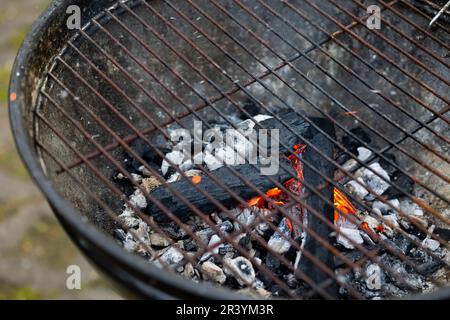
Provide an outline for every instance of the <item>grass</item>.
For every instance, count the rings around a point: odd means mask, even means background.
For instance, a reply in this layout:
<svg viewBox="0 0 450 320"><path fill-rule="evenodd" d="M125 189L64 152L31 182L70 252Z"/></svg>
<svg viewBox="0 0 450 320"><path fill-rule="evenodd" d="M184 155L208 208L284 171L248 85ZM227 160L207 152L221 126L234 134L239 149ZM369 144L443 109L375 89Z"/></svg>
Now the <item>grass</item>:
<svg viewBox="0 0 450 320"><path fill-rule="evenodd" d="M57 221L52 218L44 218L35 224L27 234L21 239L19 247L20 253L25 256L32 257L49 266L55 268L65 268L70 265L77 252L67 236Z"/></svg>
<svg viewBox="0 0 450 320"><path fill-rule="evenodd" d="M1 66L0 69L0 104L4 104L2 103L5 102L5 106L7 105L8 93L9 82L10 76L10 67L8 66Z"/></svg>
<svg viewBox="0 0 450 320"><path fill-rule="evenodd" d="M8 218L15 214L22 205L24 200L20 199L22 200L11 200L7 202L0 202L0 222L3 221Z"/></svg>
<svg viewBox="0 0 450 320"><path fill-rule="evenodd" d="M0 284L0 300L39 300L43 298L43 294L38 291L30 286L15 286L7 284Z"/></svg>
<svg viewBox="0 0 450 320"><path fill-rule="evenodd" d="M22 163L19 156L15 150L10 150L0 150L0 168L12 175L22 180L28 180L29 176L27 171Z"/></svg>

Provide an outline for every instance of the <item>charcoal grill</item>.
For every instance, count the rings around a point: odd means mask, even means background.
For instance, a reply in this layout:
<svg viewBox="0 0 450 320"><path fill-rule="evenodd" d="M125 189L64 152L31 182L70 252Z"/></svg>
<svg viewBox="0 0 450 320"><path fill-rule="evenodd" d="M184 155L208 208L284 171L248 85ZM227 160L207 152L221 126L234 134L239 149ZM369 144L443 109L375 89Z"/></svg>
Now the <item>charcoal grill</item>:
<svg viewBox="0 0 450 320"><path fill-rule="evenodd" d="M414 184L412 191L398 180L381 177L395 193L417 205L429 222L426 226L380 194L374 197L407 221L422 237L412 237L399 226L396 231L429 256L448 277L449 259L423 246L423 238L437 240L442 251L450 249L444 234L433 231L450 229L449 136L450 30L445 18L436 21L431 29L426 29L436 8L421 1L373 1L381 10L381 30L371 30L366 26L368 2L356 0L340 1L205 0L71 1L62 0L53 2L35 24L20 50L13 70L10 91L10 111L12 127L20 153L32 176L47 198L68 234L87 256L122 289L138 297L163 298L245 298L242 292L184 278L167 265L147 262L156 249L144 241L135 229L126 227L118 217L125 204L154 231L164 236L172 248L177 242L150 213L136 205L112 177L119 173L145 195L146 201L200 245L195 255L179 249L185 261L197 266L199 257L209 252L218 264L227 263L214 249L226 242L251 262L255 271L269 279L286 298L339 298L338 287L350 298L366 298L346 276L363 270L368 263L377 264L386 276L401 282L403 275L380 256L386 251L406 265L410 273L420 273L418 262L400 250L387 237L379 237L373 250L349 238L360 254L352 260L334 242L332 233L341 232L333 220L333 209L358 226L361 221L336 206L333 190L339 190L355 207L370 214L382 223L385 219L363 200L342 186L353 179L373 193L372 189L356 178L359 169L364 168L376 174L370 164L380 161ZM314 137L293 132L309 153L302 158L293 153L303 164L305 177L292 175L304 188L302 195L292 195L288 204L277 204L263 191L248 183L236 167L225 165L226 171L274 207L273 214L289 218L306 233L302 244L285 237L302 256L299 268L282 255L268 250L302 285L302 290L293 290L286 279L275 274L264 262L260 263L230 234L223 233L211 220L210 214L194 206L174 184L165 186L194 215L220 235L221 242L211 245L200 239L177 215L134 180L126 159L163 181L161 173L149 164L136 145L141 144L162 158L166 153L157 147L161 139L168 138L169 127L191 128L193 120L201 120L207 128L220 121L234 128L233 116L253 118L249 105L275 118L285 131L293 131L280 115L288 111L316 131ZM403 290L411 297L450 298L450 292L445 281L426 279L436 289L425 292L407 283ZM141 247L143 257L126 252L112 237L117 228L127 231ZM199 196L207 199L217 211L230 212L230 208L221 203L169 161ZM82 10L82 30L67 30L68 5L78 5ZM226 193L232 192L215 172L201 167L202 177L211 180ZM370 150L372 155L362 162L349 147L349 139ZM307 220L292 218L288 211L297 204L308 211ZM248 204L249 199L234 191L230 196L240 205ZM355 160L353 168L344 167L338 156ZM257 237L252 241L267 249L267 240ZM369 143L355 128L362 128L371 138ZM289 194L285 186L266 176L268 180ZM274 232L278 226L262 216Z"/></svg>

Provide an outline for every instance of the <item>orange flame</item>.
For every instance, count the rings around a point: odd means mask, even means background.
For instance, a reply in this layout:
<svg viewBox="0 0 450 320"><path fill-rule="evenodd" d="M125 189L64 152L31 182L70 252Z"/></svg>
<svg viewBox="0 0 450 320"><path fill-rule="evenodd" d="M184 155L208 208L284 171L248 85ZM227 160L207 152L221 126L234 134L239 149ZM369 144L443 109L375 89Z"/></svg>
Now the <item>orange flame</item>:
<svg viewBox="0 0 450 320"><path fill-rule="evenodd" d="M303 164L299 160L298 156L302 154L306 148L306 145L297 144L293 147L294 153L287 157L292 163L295 170L297 174L298 179L293 178L284 183L284 186L294 192L300 192L302 185L299 179L303 180ZM283 191L277 187L275 187L266 191L266 196L274 201L274 204L283 205L287 195ZM272 208L272 203L265 204L265 199L261 196L257 196L247 201L249 206L256 206L260 208Z"/></svg>
<svg viewBox="0 0 450 320"><path fill-rule="evenodd" d="M344 194L339 189L335 188L334 189L334 205L335 209L334 214L334 222L338 221L340 219L341 215L342 214L346 214L355 215L357 211L356 209Z"/></svg>

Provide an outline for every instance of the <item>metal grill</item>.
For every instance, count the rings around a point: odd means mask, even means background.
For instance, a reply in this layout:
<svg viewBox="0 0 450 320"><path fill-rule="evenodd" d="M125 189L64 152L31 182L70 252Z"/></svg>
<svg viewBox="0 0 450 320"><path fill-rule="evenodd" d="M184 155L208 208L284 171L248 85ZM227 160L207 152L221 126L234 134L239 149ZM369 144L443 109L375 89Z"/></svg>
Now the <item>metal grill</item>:
<svg viewBox="0 0 450 320"><path fill-rule="evenodd" d="M208 252L220 266L228 263L215 249L224 244L231 244L239 255L249 260L257 274L264 275L288 298L338 298L330 288L337 286L352 299L367 298L348 276L363 272L368 264L375 264L410 295L424 292L405 280L402 273L381 256L385 251L406 265L409 272L421 275L420 266L414 258L398 249L387 237L378 237L376 247L370 248L341 233L339 227L308 201L313 196L332 208L337 203L324 190L339 190L357 207L408 240L412 246L427 254L447 275L449 268L449 255L439 254L424 245L423 241L378 215L370 205L342 185L353 180L425 236L438 242L443 253L450 249L447 240L430 228L450 229L449 128L449 29L444 20L436 20L433 29L427 29L431 16L409 1L396 0L375 2L381 9L381 30L369 30L366 25L368 4L363 1L284 1L258 0L196 1L157 0L153 1L120 1L88 22L54 59L39 93L39 102L34 115L34 139L46 174L60 193L97 227L109 234L118 226L133 236L147 260L153 261L158 254L136 229L127 227L118 217L125 204L155 232L165 237L170 247L177 248L186 262L199 267L199 259ZM247 225L240 223L241 231L225 232L209 217L212 212L204 212L188 201L185 195L169 183L164 186L199 219L216 233L222 241L211 244L198 236L192 227L178 217L132 176L123 160L124 151L145 168L147 174L165 182L163 175L146 161L132 145L139 140L163 159L167 155L157 147L154 136L170 140L169 127L191 128L192 120L201 120L208 129L219 119L232 129L237 126L229 117L238 114L254 120L245 103L249 100L280 122L284 130L291 131L308 150L313 150L336 168L335 177L327 176L313 163L296 155L304 167L324 181L318 186L292 173L305 189L301 196L296 195L283 184L268 176L269 182L289 195L289 202L281 205L248 181L235 167L224 164L230 174L238 178L274 208L268 216L260 215L257 222ZM302 285L302 290L290 288L287 280L256 259L239 241L238 236L244 230L250 233L263 220L273 232L277 232L308 260L324 277L317 278L314 271L306 271L269 247L265 238L258 236L251 240L272 254ZM356 176L359 168L364 168L379 176L370 164L382 161L415 183L413 193L392 179L379 178L423 210L428 226L374 191ZM147 212L137 206L111 178L113 172L119 172L144 194L147 202L153 204L199 246L194 253L179 248L173 236ZM340 262L340 268L333 267L318 255L281 232L271 218L276 215L287 218L318 244L321 252ZM336 153L331 157L319 146L293 130L279 114L280 109L293 112L333 144ZM347 251L290 212L298 204L329 230L346 238L359 254L357 259L349 258ZM199 170L233 198L237 206L248 206L249 200L234 192L212 171L200 165ZM192 187L224 215L233 218L232 208L225 206L206 190L192 182ZM369 159L361 161L343 141L343 137L351 138L372 152ZM332 135L313 121L311 117L321 117L333 123L337 135ZM349 170L336 157L339 153L354 159L356 165ZM373 141L368 143L352 130L356 125L366 131ZM441 279L427 278L430 289L446 286ZM335 208L336 212L357 225L362 224L358 218ZM192 179L168 158L167 162L188 182ZM161 263L163 271L178 273L171 266ZM243 286L253 286L242 278ZM235 277L241 276L230 267ZM270 129L257 124L258 129Z"/></svg>

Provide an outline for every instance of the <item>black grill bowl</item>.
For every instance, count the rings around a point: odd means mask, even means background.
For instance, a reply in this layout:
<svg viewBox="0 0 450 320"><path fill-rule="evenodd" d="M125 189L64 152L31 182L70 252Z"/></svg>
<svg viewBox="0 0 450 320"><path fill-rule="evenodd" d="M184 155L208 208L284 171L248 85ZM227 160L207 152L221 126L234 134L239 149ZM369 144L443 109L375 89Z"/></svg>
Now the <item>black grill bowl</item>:
<svg viewBox="0 0 450 320"><path fill-rule="evenodd" d="M54 134L43 125L36 125L41 115L74 143L81 154L88 154L92 151L74 127L67 124L61 115L48 107L49 102L42 98L41 90L44 86L47 92L55 93L55 82L48 79L51 71L70 86L82 100L93 95L86 90L79 89L77 82L62 71L55 61L60 57L70 58L74 51L66 46L70 40L82 51L90 48L79 40L78 31L66 29L67 7L77 5L82 8L82 25L87 27L83 30L102 45L109 46L107 37L97 35L98 28L89 22L94 18L107 25L104 9L113 8L118 17L127 13L114 7L119 0L55 0L36 21L18 53L12 72L10 94L9 108L11 125L18 150L33 179L47 199L61 224L72 240L96 267L114 283L125 296L137 298L167 299L243 299L247 297L219 287L187 280L151 265L136 255L127 253L110 235L115 224L99 209L99 205L78 190L78 186L59 175L57 165L40 150L39 143L45 144L66 166L72 164L79 159L58 142ZM419 105L421 101L433 102L434 112L438 113L446 108L445 100L450 100L444 84L439 79L450 79L450 68L438 69L438 78L428 75L423 76L417 64L412 64L402 55L395 63L409 71L412 77L405 77L399 72L392 72L389 87L400 83L421 99L413 99L404 91L403 111L383 105L377 105L379 114L368 111L378 100L366 102L355 97L368 97L367 88L355 84L355 74L360 75L375 88L385 88L386 82L378 73L370 71L350 55L359 53L366 59L371 59L371 53L360 44L353 44L351 37L339 31L336 36L342 35L342 41L354 47L347 52L339 51L337 59L351 66L353 74L336 73L339 83L327 80L323 70L319 70L306 60L299 60L296 51L268 36L263 39L274 46L284 56L292 57L296 67L307 71L309 76L319 82L324 91L332 93L332 98L298 78L296 87L304 89L311 101L307 103L294 95L288 85L281 85L270 77L269 86L274 86L282 96L288 96L285 102L252 85L251 94L275 109L286 102L311 117L318 117L325 109L337 126L351 129L355 123L349 115L337 110L338 101L348 101L353 113L363 118L375 131L381 152L394 148L407 138L393 143L400 135L399 127L406 132L417 132L415 120L406 116L412 114L424 124L431 113ZM223 75L212 72L213 68L194 54L188 45L180 49L181 53L210 76L221 90L230 90L230 83L223 81ZM219 32L211 36L223 44L254 73L261 73L262 64L254 62L255 58L242 53ZM128 87L125 79L116 75L93 51L90 58L122 85L126 93L135 101L143 98L141 93ZM330 39L325 34L301 19L297 19L298 27L316 43L325 46ZM320 1L319 7L344 25L352 25L353 20L333 5ZM307 41L298 37L291 30L283 35L319 62L324 56L308 49ZM83 185L90 187L98 185L94 174L75 166L71 168ZM94 193L108 203L115 212L124 204L109 194L109 189L99 186ZM67 100L63 108L86 128L91 124L76 108L77 101ZM248 48L259 53L267 65L274 66L277 61L272 54L261 49L261 44L248 40ZM336 24L325 19L314 10L304 9L312 20L322 21L322 30L336 31ZM146 125L138 119L125 100L119 100L122 104L119 111L127 115L141 131ZM229 68L229 73L241 78L244 83L250 79L232 63L232 58L226 56L222 68ZM423 173L414 169L422 165L399 156L400 166L423 179ZM413 296L422 299L450 299L450 290L447 286L432 294ZM233 30L241 30L234 35L240 39L249 35L219 14L216 19ZM113 170L100 158L93 161L104 177L111 177ZM112 115L107 121L121 137L128 132ZM440 182L434 186L432 181L425 187L438 195L440 190L449 190L447 184ZM123 41L129 41L127 48L138 55L144 55L143 47L136 52L136 41L125 37ZM275 7L290 3L303 8L302 0L286 1L267 1ZM158 26L158 31L172 42L178 37L167 30L167 26ZM359 13L360 9L353 0L341 1L350 12ZM111 142L105 131L99 128L97 133L101 146ZM187 1L174 1L188 15L194 15ZM84 77L95 83L100 83L93 70L86 68ZM187 95L185 87L175 82L174 88L184 100ZM131 25L139 35L149 36L135 20ZM283 78L291 79L292 69L279 68ZM375 42L376 49L390 51L390 46L383 42ZM208 99L213 98L216 91L206 87L203 93ZM237 16L243 13L225 1L221 1ZM173 98L168 104L176 113L181 108ZM266 28L260 24L254 29L256 34L265 35ZM218 107L226 113L234 108L225 102ZM153 118L162 123L155 108L148 108ZM438 137L431 134L430 144L435 150ZM395 69L393 63L386 63L374 69L390 68ZM142 5L141 1L128 1L129 8ZM98 84L97 91L111 93L110 89ZM208 52L215 58L221 56L216 48ZM385 115L398 124L398 128L386 122ZM146 20L154 23L157 19L147 12ZM186 97L188 105L196 105L199 101ZM159 76L167 80L174 80L160 70ZM159 0L146 2L161 9ZM200 82L198 77L186 75L194 83ZM242 89L230 93L242 98ZM402 46L406 40L401 36L396 42ZM372 35L358 30L372 42ZM178 66L181 74L187 71L186 66ZM399 30L411 31L399 22ZM429 46L443 56L441 48ZM309 105L320 104L319 111ZM263 16L270 24L274 18ZM411 10L402 10L404 14L413 14ZM437 68L435 64L430 67L433 73ZM427 87L420 86L420 81L426 82ZM168 54L169 65L174 57ZM437 128L445 135L447 129ZM334 63L328 66L332 74ZM113 33L118 31L112 27L109 31ZM208 117L209 113L205 112L202 116ZM438 162L434 170L439 171ZM205 1L198 1L206 7ZM124 58L121 62L130 63Z"/></svg>

